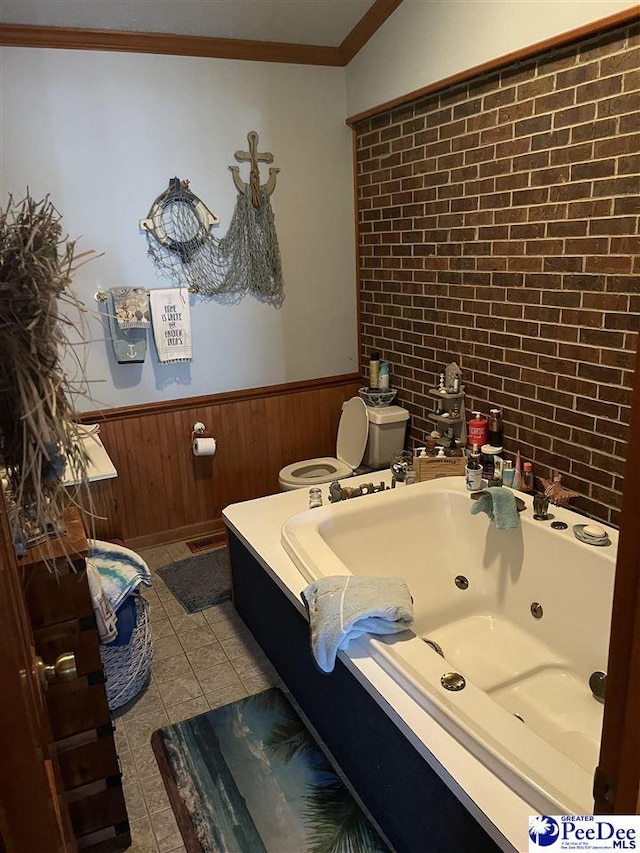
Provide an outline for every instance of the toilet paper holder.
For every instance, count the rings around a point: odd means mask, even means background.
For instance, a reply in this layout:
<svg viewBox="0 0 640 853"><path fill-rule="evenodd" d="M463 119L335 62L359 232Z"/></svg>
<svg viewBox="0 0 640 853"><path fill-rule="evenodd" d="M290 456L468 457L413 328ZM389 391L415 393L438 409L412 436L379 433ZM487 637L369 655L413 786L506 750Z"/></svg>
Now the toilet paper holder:
<svg viewBox="0 0 640 853"><path fill-rule="evenodd" d="M207 432L205 425L201 422L195 422L193 426L191 437L192 452L195 457L210 457L216 454L216 442L212 435Z"/></svg>

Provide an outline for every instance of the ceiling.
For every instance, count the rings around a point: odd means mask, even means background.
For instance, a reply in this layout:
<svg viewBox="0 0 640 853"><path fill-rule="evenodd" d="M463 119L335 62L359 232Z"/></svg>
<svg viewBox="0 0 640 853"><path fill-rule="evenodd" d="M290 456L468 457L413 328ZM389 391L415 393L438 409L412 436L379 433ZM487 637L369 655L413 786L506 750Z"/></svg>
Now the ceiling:
<svg viewBox="0 0 640 853"><path fill-rule="evenodd" d="M0 21L5 24L159 33L338 47L374 4L374 0L0 0Z"/></svg>

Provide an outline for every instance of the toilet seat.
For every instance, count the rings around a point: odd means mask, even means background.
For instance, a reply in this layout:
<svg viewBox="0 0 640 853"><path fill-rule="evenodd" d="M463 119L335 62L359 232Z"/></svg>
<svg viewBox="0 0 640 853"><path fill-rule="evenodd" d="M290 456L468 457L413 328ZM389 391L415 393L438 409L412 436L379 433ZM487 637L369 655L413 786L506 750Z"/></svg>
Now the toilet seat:
<svg viewBox="0 0 640 853"><path fill-rule="evenodd" d="M365 402L359 397L354 397L343 403L338 431L336 446L336 457L321 457L293 463L280 470L279 477L280 486L282 490L310 487L346 477L351 476L362 460L368 439L368 412Z"/></svg>
<svg viewBox="0 0 640 853"><path fill-rule="evenodd" d="M321 457L301 462L297 462L287 466L280 471L279 478L281 488L288 490L319 485L353 475L353 470L348 465L333 457Z"/></svg>

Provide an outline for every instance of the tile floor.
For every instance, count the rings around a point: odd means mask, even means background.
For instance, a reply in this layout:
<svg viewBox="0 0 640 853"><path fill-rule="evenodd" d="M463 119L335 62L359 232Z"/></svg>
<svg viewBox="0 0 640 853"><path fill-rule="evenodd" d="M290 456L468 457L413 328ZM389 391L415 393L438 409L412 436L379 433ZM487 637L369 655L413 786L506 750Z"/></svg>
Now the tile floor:
<svg viewBox="0 0 640 853"><path fill-rule="evenodd" d="M150 744L151 734L158 728L199 714L275 685L281 686L277 674L229 601L195 614L187 614L156 573L157 568L192 555L185 543L178 543L140 551L153 575L153 588L143 592L150 604L150 616L154 639L154 660L150 684L142 696L130 707L115 714L116 740L123 776L123 785L132 833L131 853L179 853L184 847Z"/></svg>

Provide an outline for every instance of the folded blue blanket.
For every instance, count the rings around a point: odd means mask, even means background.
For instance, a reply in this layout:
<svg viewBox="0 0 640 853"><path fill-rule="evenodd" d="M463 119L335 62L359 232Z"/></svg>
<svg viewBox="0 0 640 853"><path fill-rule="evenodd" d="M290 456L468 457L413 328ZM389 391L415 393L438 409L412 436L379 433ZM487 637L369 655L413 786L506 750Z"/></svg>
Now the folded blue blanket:
<svg viewBox="0 0 640 853"><path fill-rule="evenodd" d="M338 650L346 648L351 640L359 637L368 632L375 634L392 634L406 630L413 620L413 602L406 583L400 578L370 578L350 576L328 576L312 583L303 590L301 596L309 615L311 646L314 658L319 668L326 673L333 671Z"/></svg>
<svg viewBox="0 0 640 853"><path fill-rule="evenodd" d="M145 561L136 553L122 546L98 540L89 540L90 549L88 558L99 572L105 595L115 612L128 595L135 590L142 584L151 587L151 577L149 569Z"/></svg>
<svg viewBox="0 0 640 853"><path fill-rule="evenodd" d="M472 502L471 514L486 513L490 520L494 521L497 529L515 529L519 527L520 521L515 497L510 490L500 487L489 487L482 495Z"/></svg>

